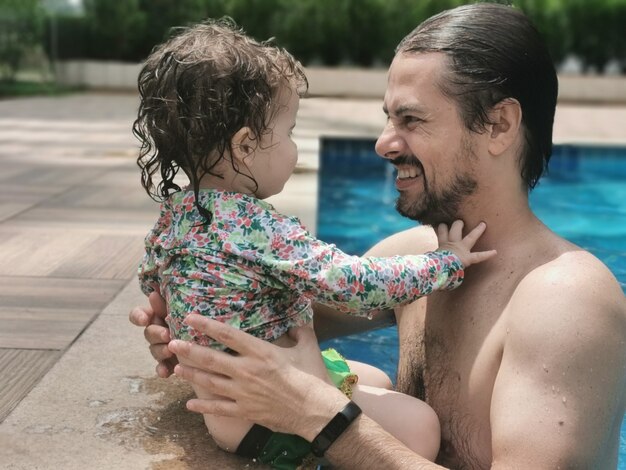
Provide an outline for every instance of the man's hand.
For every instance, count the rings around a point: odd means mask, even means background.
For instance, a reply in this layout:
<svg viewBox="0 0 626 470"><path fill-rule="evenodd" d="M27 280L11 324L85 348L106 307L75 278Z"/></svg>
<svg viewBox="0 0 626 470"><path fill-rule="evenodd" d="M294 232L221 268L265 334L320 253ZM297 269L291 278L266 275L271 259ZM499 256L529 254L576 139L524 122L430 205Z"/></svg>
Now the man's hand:
<svg viewBox="0 0 626 470"><path fill-rule="evenodd" d="M171 341L169 348L187 364L192 363L198 367L179 364L175 369L176 375L215 395L213 399L191 399L186 406L192 411L222 416L235 417L261 424L275 431L297 434L311 441L348 400L329 380L313 330L308 327L292 329L289 334L296 344L287 349L259 339L225 324L193 314L186 317L185 323L228 347L238 354L232 354L184 341Z"/></svg>
<svg viewBox="0 0 626 470"><path fill-rule="evenodd" d="M158 362L156 368L156 372L159 377L166 378L172 374L175 366L178 362L176 356L172 353L168 347L169 340L171 340L169 330L165 322L166 311L166 307L164 299L159 292L153 292L149 297L150 306L138 306L132 309L129 315L130 322L137 326L144 327L144 335L150 346L149 348L152 355Z"/></svg>
<svg viewBox="0 0 626 470"><path fill-rule="evenodd" d="M483 251L471 251L475 244L487 228L484 222L480 223L463 238L462 231L464 223L460 220L455 220L449 230L447 224L440 224L437 229L437 235L439 246L438 250L446 250L455 253L459 258L466 269L470 265L482 262L491 258L497 254L495 250Z"/></svg>

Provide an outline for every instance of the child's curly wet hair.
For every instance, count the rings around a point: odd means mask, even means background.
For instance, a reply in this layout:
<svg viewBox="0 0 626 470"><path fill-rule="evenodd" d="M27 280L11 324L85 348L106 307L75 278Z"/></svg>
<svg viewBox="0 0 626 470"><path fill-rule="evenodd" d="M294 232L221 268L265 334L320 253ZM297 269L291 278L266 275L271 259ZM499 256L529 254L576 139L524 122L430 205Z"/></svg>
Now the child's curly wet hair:
<svg viewBox="0 0 626 470"><path fill-rule="evenodd" d="M209 20L188 28L180 28L176 35L154 49L146 61L138 77L138 86L141 99L137 118L133 125L133 133L142 142L137 162L142 171L141 181L148 194L159 202L180 189L173 179L181 168L189 179L197 199L200 181L207 174L222 178L216 171L217 164L232 151L231 140L235 133L245 126L249 127L257 140L270 131L269 126L278 108L279 92L291 85L301 97L309 86L302 66L291 54L268 41L258 42L244 34L229 17L216 20ZM212 215L196 203L201 213L210 221ZM233 169L239 172L236 162L231 158ZM161 177L155 181L156 173Z"/></svg>

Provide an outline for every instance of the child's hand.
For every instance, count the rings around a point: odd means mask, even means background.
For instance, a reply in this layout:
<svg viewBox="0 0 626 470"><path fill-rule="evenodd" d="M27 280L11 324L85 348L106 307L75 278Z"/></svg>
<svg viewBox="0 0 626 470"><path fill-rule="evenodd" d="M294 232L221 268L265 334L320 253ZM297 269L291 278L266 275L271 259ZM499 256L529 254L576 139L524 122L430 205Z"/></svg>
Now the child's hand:
<svg viewBox="0 0 626 470"><path fill-rule="evenodd" d="M437 229L437 234L439 247L437 251L446 250L451 251L459 257L465 268L469 267L470 265L482 262L492 257L496 254L496 250L473 252L471 250L486 228L486 224L483 222L479 223L476 227L463 238L462 231L464 224L462 220L456 220L451 226L449 230L447 224L440 224Z"/></svg>

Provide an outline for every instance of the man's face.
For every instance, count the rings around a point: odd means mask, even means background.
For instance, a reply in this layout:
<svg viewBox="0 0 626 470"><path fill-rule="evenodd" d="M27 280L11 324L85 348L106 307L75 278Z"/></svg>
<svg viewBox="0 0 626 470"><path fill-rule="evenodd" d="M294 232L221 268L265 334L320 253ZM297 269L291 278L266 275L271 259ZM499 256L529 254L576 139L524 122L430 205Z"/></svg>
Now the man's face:
<svg viewBox="0 0 626 470"><path fill-rule="evenodd" d="M441 93L437 85L445 68L445 55L437 53L399 54L394 58L389 71L388 85L384 100L384 110L388 117L387 124L376 144L376 152L397 168L396 188L400 193L395 207L403 215L424 224L433 225L440 223L449 223L461 217L462 206L477 187L474 171L476 158L473 149L473 136L464 126L459 115L457 105Z"/></svg>

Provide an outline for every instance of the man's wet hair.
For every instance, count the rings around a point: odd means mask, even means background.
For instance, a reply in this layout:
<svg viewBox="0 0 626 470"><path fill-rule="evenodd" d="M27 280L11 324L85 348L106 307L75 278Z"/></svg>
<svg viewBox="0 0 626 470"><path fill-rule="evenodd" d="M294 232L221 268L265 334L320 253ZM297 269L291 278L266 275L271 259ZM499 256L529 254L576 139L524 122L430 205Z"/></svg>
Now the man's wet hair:
<svg viewBox="0 0 626 470"><path fill-rule="evenodd" d="M395 53L441 52L448 57L447 68L438 84L442 92L457 103L461 117L468 130L475 132L484 132L489 123L489 111L498 103L507 98L512 98L520 102L525 141L520 157L521 175L529 190L534 188L546 168L552 153L552 131L558 91L558 82L555 68L544 41L529 19L520 11L513 7L494 3L476 3L445 11L426 20L402 40Z"/></svg>

